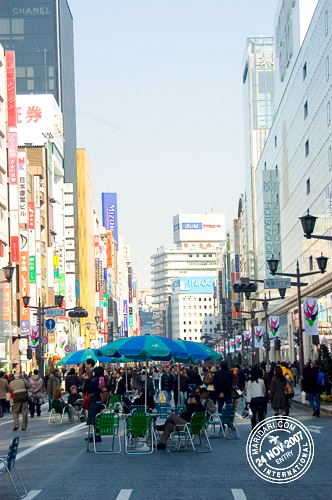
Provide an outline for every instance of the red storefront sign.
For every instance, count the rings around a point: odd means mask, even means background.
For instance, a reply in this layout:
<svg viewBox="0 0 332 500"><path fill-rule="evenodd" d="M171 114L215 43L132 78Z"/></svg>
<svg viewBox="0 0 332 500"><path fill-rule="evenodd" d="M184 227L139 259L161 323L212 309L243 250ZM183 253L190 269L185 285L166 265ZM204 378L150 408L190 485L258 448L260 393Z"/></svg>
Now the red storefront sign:
<svg viewBox="0 0 332 500"><path fill-rule="evenodd" d="M19 236L12 236L10 239L11 260L14 263L19 262Z"/></svg>
<svg viewBox="0 0 332 500"><path fill-rule="evenodd" d="M17 136L16 132L8 132L8 166L9 184L18 184L18 169L17 146Z"/></svg>
<svg viewBox="0 0 332 500"><path fill-rule="evenodd" d="M6 51L6 65L7 87L7 98L8 120L8 127L16 127L17 122L16 99L16 92L15 69L15 51Z"/></svg>
<svg viewBox="0 0 332 500"><path fill-rule="evenodd" d="M107 268L112 268L112 242L113 236L112 231L107 231Z"/></svg>
<svg viewBox="0 0 332 500"><path fill-rule="evenodd" d="M34 229L35 227L35 206L34 202L28 202L28 229Z"/></svg>

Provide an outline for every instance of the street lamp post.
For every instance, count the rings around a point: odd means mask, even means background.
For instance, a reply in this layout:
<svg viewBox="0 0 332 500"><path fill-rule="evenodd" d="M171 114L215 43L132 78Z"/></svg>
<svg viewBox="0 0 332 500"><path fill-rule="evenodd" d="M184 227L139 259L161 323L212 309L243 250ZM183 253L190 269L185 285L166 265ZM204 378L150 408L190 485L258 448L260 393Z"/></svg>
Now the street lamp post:
<svg viewBox="0 0 332 500"><path fill-rule="evenodd" d="M312 234L314 230L315 224L318 217L310 215L309 210L308 208L307 214L305 216L299 217L299 218L301 222L304 233L304 235L306 239L310 239L312 238L325 240L332 241L332 236L322 235L318 235Z"/></svg>
<svg viewBox="0 0 332 500"><path fill-rule="evenodd" d="M301 278L308 276L325 273L327 264L328 258L322 255L316 259L320 271L309 272L303 273L300 272L299 262L297 261L296 269L296 273L279 273L277 272L279 260L273 257L267 261L269 268L270 272L273 276L277 275L287 277L296 278L297 296L298 309L299 331L299 340L300 362L300 378L303 374L304 360L303 337L302 313L301 294L301 286L304 286L305 284L301 282Z"/></svg>
<svg viewBox="0 0 332 500"><path fill-rule="evenodd" d="M64 297L61 295L55 295L55 305L51 306L42 306L41 297L39 297L37 306L30 306L29 304L30 300L30 296L24 296L23 301L24 307L35 310L37 315L38 321L39 333L38 346L38 355L37 357L40 376L44 378L44 346L42 343L42 338L44 335L44 328L45 310L52 309L56 307L61 307Z"/></svg>

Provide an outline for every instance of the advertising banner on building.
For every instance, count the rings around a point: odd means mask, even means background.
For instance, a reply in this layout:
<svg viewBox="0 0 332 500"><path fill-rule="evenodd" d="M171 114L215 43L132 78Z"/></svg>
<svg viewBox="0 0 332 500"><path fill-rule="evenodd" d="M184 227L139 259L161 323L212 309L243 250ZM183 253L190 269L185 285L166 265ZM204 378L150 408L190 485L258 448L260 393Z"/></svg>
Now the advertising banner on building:
<svg viewBox="0 0 332 500"><path fill-rule="evenodd" d="M8 132L8 170L9 184L13 185L17 185L18 181L18 169L17 146L17 136L16 132Z"/></svg>
<svg viewBox="0 0 332 500"><path fill-rule="evenodd" d="M18 152L18 178L19 200L19 224L28 224L28 213L27 190L27 175L26 156L26 152Z"/></svg>
<svg viewBox="0 0 332 500"><path fill-rule="evenodd" d="M31 256L30 254L29 259L29 279L30 283L36 283L36 260L35 256Z"/></svg>
<svg viewBox="0 0 332 500"><path fill-rule="evenodd" d="M242 349L242 335L236 335L236 340L235 338L236 346L236 351L241 351Z"/></svg>
<svg viewBox="0 0 332 500"><path fill-rule="evenodd" d="M23 302L22 298L27 295L29 296L29 254L27 250L20 252L20 258L19 265L20 273L19 271L20 279L20 320L21 334L29 334L30 330L30 312L29 308L25 308Z"/></svg>
<svg viewBox="0 0 332 500"><path fill-rule="evenodd" d="M263 182L263 203L264 225L265 262L274 257L273 255L277 256L281 259L280 221L279 187L278 176L278 171L274 169L275 170L265 170L262 172ZM266 278L270 278L270 273L267 263L266 266ZM279 263L279 267L282 268L281 261Z"/></svg>
<svg viewBox="0 0 332 500"><path fill-rule="evenodd" d="M7 88L7 97L8 123L8 127L16 127L17 123L16 95L16 86L15 63L15 51L10 51L6 51L6 66Z"/></svg>
<svg viewBox="0 0 332 500"><path fill-rule="evenodd" d="M112 249L113 235L112 231L107 231L107 268L112 268Z"/></svg>
<svg viewBox="0 0 332 500"><path fill-rule="evenodd" d="M77 350L79 350L84 349L85 343L85 337L81 336L79 336L78 338L77 336L76 342L77 346Z"/></svg>
<svg viewBox="0 0 332 500"><path fill-rule="evenodd" d="M229 342L229 351L231 354L235 352L235 339L230 339Z"/></svg>
<svg viewBox="0 0 332 500"><path fill-rule="evenodd" d="M12 263L18 263L19 261L19 236L11 236L10 241L11 259Z"/></svg>
<svg viewBox="0 0 332 500"><path fill-rule="evenodd" d="M172 291L176 293L181 293L181 294L185 293L192 294L196 293L200 294L207 293L214 294L214 285L217 278L209 276L211 277L191 277L181 278L173 281L172 286Z"/></svg>
<svg viewBox="0 0 332 500"><path fill-rule="evenodd" d="M270 316L269 319L268 324L269 322L269 337L272 342L274 339L279 337L279 334L280 320L279 316Z"/></svg>
<svg viewBox="0 0 332 500"><path fill-rule="evenodd" d="M75 303L75 274L67 274L65 280L66 294L65 292L66 302L66 308L69 309L74 308L76 304Z"/></svg>
<svg viewBox="0 0 332 500"><path fill-rule="evenodd" d="M227 341L226 339L225 344L226 354L229 354L230 352L230 347L228 339Z"/></svg>
<svg viewBox="0 0 332 500"><path fill-rule="evenodd" d="M34 202L28 202L28 229L34 229L35 227L35 207Z"/></svg>
<svg viewBox="0 0 332 500"><path fill-rule="evenodd" d="M255 348L262 348L263 346L263 328L260 326L256 326L254 327L255 343Z"/></svg>
<svg viewBox="0 0 332 500"><path fill-rule="evenodd" d="M316 298L303 298L303 305L305 325L305 334L309 336L317 335L319 334L318 329L318 302Z"/></svg>
<svg viewBox="0 0 332 500"><path fill-rule="evenodd" d="M244 340L246 341L250 341L251 339L251 331L244 331Z"/></svg>
<svg viewBox="0 0 332 500"><path fill-rule="evenodd" d="M102 205L103 221L103 225L107 231L112 231L114 239L116 243L118 249L118 218L117 197L117 193L102 193Z"/></svg>

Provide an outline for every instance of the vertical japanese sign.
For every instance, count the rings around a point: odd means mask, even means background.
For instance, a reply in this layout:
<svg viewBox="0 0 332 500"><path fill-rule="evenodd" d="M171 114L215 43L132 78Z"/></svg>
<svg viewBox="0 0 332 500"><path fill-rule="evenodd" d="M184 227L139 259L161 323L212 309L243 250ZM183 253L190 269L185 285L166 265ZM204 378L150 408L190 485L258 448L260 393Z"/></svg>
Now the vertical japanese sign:
<svg viewBox="0 0 332 500"><path fill-rule="evenodd" d="M26 166L26 152L19 152L18 155L19 173L18 177L19 187L19 224L28 224L28 211L27 194L26 179L27 175Z"/></svg>
<svg viewBox="0 0 332 500"><path fill-rule="evenodd" d="M8 120L8 127L16 127L17 123L16 97L16 86L15 63L15 51L6 51L6 66L7 88L7 98Z"/></svg>
<svg viewBox="0 0 332 500"><path fill-rule="evenodd" d="M113 241L112 231L107 231L107 268L112 268L112 239Z"/></svg>
<svg viewBox="0 0 332 500"><path fill-rule="evenodd" d="M132 304L133 295L132 286L132 267L128 267L128 292L129 304Z"/></svg>
<svg viewBox="0 0 332 500"><path fill-rule="evenodd" d="M35 207L34 202L28 202L28 229L35 229Z"/></svg>
<svg viewBox="0 0 332 500"><path fill-rule="evenodd" d="M236 351L241 351L242 347L242 335L236 335L236 340L235 338L236 346Z"/></svg>
<svg viewBox="0 0 332 500"><path fill-rule="evenodd" d="M17 185L18 181L18 171L17 148L17 132L8 132L8 168L9 184Z"/></svg>
<svg viewBox="0 0 332 500"><path fill-rule="evenodd" d="M30 312L29 308L24 307L22 298L27 295L29 295L29 255L27 245L22 247L25 249L20 251L20 264L19 262L20 270L20 316L21 324L20 323L21 330L21 334L30 334Z"/></svg>
<svg viewBox="0 0 332 500"><path fill-rule="evenodd" d="M318 302L316 298L304 298L303 301L304 314L305 326L305 334L309 336L317 335L319 334L318 327Z"/></svg>

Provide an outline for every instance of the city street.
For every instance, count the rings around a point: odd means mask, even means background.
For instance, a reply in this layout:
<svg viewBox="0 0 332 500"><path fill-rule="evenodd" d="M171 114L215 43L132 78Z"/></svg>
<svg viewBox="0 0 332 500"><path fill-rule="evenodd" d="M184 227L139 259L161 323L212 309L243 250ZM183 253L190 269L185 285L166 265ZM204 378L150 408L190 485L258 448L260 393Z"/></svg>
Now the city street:
<svg viewBox="0 0 332 500"><path fill-rule="evenodd" d="M66 416L64 424L48 424L47 406L43 405L45 409L41 418L30 419L27 432L12 432L12 419L7 414L0 424L0 453L4 454L13 435L20 436L19 452L17 465L29 492L29 499L47 500L51 498L57 500L78 499L87 497L96 498L143 500L149 498L164 500L173 500L191 498L199 499L246 500L276 500L281 498L322 499L329 498L330 480L330 466L332 458L332 417L322 415L320 419L312 418L312 412L306 409L291 408L291 415L305 424L311 432L315 443L315 455L311 468L301 479L286 485L271 484L257 477L251 469L247 461L245 452L246 440L250 431L250 419L237 419L240 433L240 440L211 439L212 453L200 454L189 451L170 454L164 451L156 451L151 455L128 456L124 453L108 456L87 454L85 439L88 430L85 424L68 424ZM11 500L17 498L8 478L5 474L0 480L0 500Z"/></svg>

